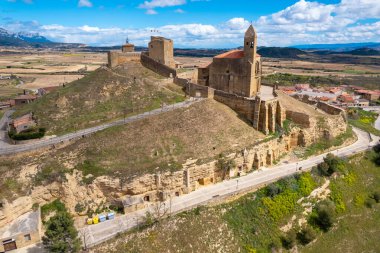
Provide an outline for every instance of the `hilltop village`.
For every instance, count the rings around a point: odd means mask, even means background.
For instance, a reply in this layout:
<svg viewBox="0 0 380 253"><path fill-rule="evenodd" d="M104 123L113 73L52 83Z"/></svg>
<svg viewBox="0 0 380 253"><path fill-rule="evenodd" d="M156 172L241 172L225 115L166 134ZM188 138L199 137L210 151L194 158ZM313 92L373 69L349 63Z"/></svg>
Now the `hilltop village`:
<svg viewBox="0 0 380 253"><path fill-rule="evenodd" d="M339 88L334 88L324 91L316 91L305 85L298 85L293 88L283 87L279 84L268 86L262 82L262 58L257 52L257 33L251 24L242 39L242 49L229 51L216 56L207 64L190 71L184 71L181 63L174 60L173 50L175 41L162 37L152 36L146 52L136 52L133 44L128 41L121 49L108 52L108 64L96 70L104 77L105 86L88 87L88 83L99 85L103 79L92 81L92 74L64 87L40 90L39 98L26 94L13 101L30 106L25 109L16 110L16 116L8 122L7 129L10 133L7 143L1 151L10 156L14 155L29 194L22 195L22 188L14 199L3 199L0 206L0 240L6 243L0 246L0 251L30 245L40 241L42 233L40 207L59 199L78 220L76 225L84 234L86 246L94 246L132 227L112 221L120 221L126 217L138 217L155 204L168 203L185 196L232 179L241 178L254 172L270 169L295 150L309 147L321 140L329 141L346 134L350 130L344 106L369 106L367 102L358 97L348 99L349 95ZM123 107L127 96L129 109L125 109L117 104L120 94ZM192 203L179 208L176 213L201 203ZM59 135L39 140L44 134L50 132ZM355 94L366 97L369 93L355 89ZM70 114L75 103L83 110ZM41 105L51 108L49 114L39 109ZM296 166L289 174L303 170L302 166ZM64 121L73 123L65 129L61 130ZM22 139L31 132L38 138ZM58 180L51 180L46 171L53 173ZM96 93L97 102L92 99L89 89ZM98 112L98 118L91 118L90 112ZM23 154L38 157L28 160ZM56 173L51 172L53 167L61 169ZM346 142L352 145L352 135ZM106 106L98 109L103 100ZM237 180L236 192L241 189ZM144 143L153 147L144 149ZM216 193L210 197L218 197L220 193ZM236 132L228 132L229 127Z"/></svg>

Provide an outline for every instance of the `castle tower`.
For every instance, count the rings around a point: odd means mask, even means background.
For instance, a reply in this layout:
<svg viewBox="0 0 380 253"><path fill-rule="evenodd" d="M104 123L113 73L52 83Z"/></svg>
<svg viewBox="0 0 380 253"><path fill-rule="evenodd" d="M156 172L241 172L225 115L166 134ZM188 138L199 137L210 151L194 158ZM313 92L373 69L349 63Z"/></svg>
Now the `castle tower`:
<svg viewBox="0 0 380 253"><path fill-rule="evenodd" d="M249 75L248 74L247 86L249 97L256 96L260 92L261 80L261 64L259 55L257 53L257 34L254 28L251 23L245 34L244 41L244 56Z"/></svg>

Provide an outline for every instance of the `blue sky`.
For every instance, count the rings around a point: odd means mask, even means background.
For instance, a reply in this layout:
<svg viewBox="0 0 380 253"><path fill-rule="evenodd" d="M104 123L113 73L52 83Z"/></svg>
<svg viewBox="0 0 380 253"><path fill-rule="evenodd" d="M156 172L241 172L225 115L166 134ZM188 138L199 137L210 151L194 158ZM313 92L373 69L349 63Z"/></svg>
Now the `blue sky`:
<svg viewBox="0 0 380 253"><path fill-rule="evenodd" d="M160 35L173 38L177 47L234 47L242 45L242 37L250 22L254 24L259 36L259 45L270 46L285 46L297 44L324 43L338 43L376 41L380 41L380 0L323 0L315 1L297 0L237 0L231 1L221 0L70 0L0 0L0 26L13 32L24 31L37 32L54 41L83 43L93 45L120 45L128 35L132 42L138 45L146 45L150 35Z"/></svg>

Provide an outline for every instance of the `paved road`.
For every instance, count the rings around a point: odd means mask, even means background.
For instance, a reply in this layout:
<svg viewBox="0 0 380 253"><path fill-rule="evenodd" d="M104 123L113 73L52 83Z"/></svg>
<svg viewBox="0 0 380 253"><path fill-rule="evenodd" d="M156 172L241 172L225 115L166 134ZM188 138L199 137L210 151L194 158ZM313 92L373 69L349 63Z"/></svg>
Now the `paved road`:
<svg viewBox="0 0 380 253"><path fill-rule="evenodd" d="M29 151L35 150L41 148L49 147L62 142L86 136L99 131L115 126L127 124L136 121L146 118L153 115L157 115L162 113L175 110L179 108L184 108L188 107L193 104L202 100L203 99L199 98L171 105L164 106L164 107L147 112L126 118L125 120L123 119L108 123L102 125L81 130L75 132L45 140L41 140L31 143L27 144L11 145L0 145L0 155L6 155Z"/></svg>
<svg viewBox="0 0 380 253"><path fill-rule="evenodd" d="M300 162L288 164L284 163L271 168L265 168L242 177L236 178L213 185L201 188L191 193L174 198L170 201L165 202L165 205L171 214L181 212L209 202L217 198L223 198L241 192L247 191L277 180L292 174L300 172L299 167L303 172L318 164L322 161L326 154L322 154ZM80 230L83 239L84 237L87 246L93 246L105 241L113 237L118 233L128 230L143 222L144 217L147 211L154 211L152 204L144 209L126 215L120 216L113 220L94 225L88 226ZM359 138L355 143L351 145L332 152L336 155L343 157L351 155L366 150L379 142L379 137L372 136L372 142L368 133L357 129L353 129Z"/></svg>

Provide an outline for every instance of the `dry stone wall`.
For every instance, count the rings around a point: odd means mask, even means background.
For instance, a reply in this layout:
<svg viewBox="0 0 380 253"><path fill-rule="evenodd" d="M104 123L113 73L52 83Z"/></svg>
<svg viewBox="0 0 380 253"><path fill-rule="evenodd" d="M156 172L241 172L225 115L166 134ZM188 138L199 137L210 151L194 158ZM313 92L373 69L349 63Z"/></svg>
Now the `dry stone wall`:
<svg viewBox="0 0 380 253"><path fill-rule="evenodd" d="M172 77L172 78L176 77L177 73L175 69L158 62L151 58L145 53L141 53L141 62L143 66L163 76L168 77Z"/></svg>

